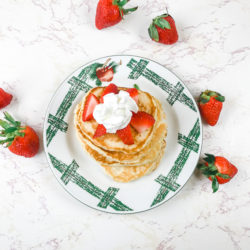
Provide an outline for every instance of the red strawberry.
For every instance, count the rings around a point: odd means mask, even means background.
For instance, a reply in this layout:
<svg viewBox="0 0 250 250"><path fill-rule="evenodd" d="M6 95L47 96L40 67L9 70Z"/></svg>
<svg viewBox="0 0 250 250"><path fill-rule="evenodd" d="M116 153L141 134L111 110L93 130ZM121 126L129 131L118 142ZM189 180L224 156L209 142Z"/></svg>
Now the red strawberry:
<svg viewBox="0 0 250 250"><path fill-rule="evenodd" d="M39 139L36 133L31 127L27 126L21 126L20 122L16 121L6 112L4 113L6 121L2 120L0 120L0 125L3 129L0 133L1 137L5 137L7 139L0 141L0 144L6 144L6 145L11 152L18 155L26 157L32 157L37 154L37 153L39 149Z"/></svg>
<svg viewBox="0 0 250 250"><path fill-rule="evenodd" d="M134 144L134 142L131 130L130 125L126 125L128 126L120 130L116 130L118 131L116 133L123 142L125 144L129 145Z"/></svg>
<svg viewBox="0 0 250 250"><path fill-rule="evenodd" d="M209 154L205 154L206 156L204 159L205 163L203 164L198 164L198 168L202 171L203 174L209 178L212 182L212 186L213 192L217 191L219 187L219 184L223 184L228 182L237 174L238 170L238 169L225 158L220 156L216 156Z"/></svg>
<svg viewBox="0 0 250 250"><path fill-rule="evenodd" d="M100 102L103 103L103 97L107 94L112 93L117 94L119 91L116 85L112 83L108 85L104 90L100 98Z"/></svg>
<svg viewBox="0 0 250 250"><path fill-rule="evenodd" d="M104 125L100 124L98 124L97 128L93 137L94 138L96 138L106 134L106 127L105 129Z"/></svg>
<svg viewBox="0 0 250 250"><path fill-rule="evenodd" d="M169 15L167 14L163 14L154 18L151 24L148 29L149 35L151 38L153 40L160 43L167 44L174 44L178 39L178 34L176 28L174 19Z"/></svg>
<svg viewBox="0 0 250 250"><path fill-rule="evenodd" d="M82 119L83 121L87 121L93 119L93 113L94 109L99 102L97 98L94 94L91 93L87 98L83 112Z"/></svg>
<svg viewBox="0 0 250 250"><path fill-rule="evenodd" d="M128 14L136 10L138 7L131 8L129 9L123 9L124 5L130 0L99 0L96 11L96 15L95 22L97 29L102 29L107 27L112 26L120 22L123 18L123 16Z"/></svg>
<svg viewBox="0 0 250 250"><path fill-rule="evenodd" d="M138 90L135 88L131 88L126 90L130 95L130 97L134 99L137 104L138 102L139 97L138 94Z"/></svg>
<svg viewBox="0 0 250 250"><path fill-rule="evenodd" d="M9 104L10 104L11 101L13 97L12 95L6 92L1 88L0 89L0 109L5 107Z"/></svg>
<svg viewBox="0 0 250 250"><path fill-rule="evenodd" d="M208 90L207 90L201 94L199 98L198 105L202 116L207 123L212 126L216 125L217 122L219 118L221 110L222 110L223 102L225 101L225 97L216 92Z"/></svg>
<svg viewBox="0 0 250 250"><path fill-rule="evenodd" d="M130 124L140 133L143 132L154 125L155 121L154 117L151 115L143 111L138 111L137 113L133 113Z"/></svg>
<svg viewBox="0 0 250 250"><path fill-rule="evenodd" d="M112 81L114 73L114 71L112 67L100 67L102 68L97 68L96 73L97 78L102 82L108 82Z"/></svg>

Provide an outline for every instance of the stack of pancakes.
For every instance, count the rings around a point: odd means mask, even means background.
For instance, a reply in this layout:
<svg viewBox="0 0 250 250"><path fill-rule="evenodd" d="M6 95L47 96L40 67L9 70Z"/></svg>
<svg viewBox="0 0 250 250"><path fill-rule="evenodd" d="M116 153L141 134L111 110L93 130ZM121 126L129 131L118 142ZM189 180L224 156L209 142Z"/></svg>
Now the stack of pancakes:
<svg viewBox="0 0 250 250"><path fill-rule="evenodd" d="M139 134L131 125L132 134L134 139L134 144L130 145L125 145L116 134L111 134L109 133L97 138L93 138L96 129L98 124L94 119L89 121L83 122L82 117L86 99L90 93L94 94L96 97L100 97L104 89L103 87L97 87L90 90L83 99L77 106L75 112L75 117L74 122L78 137L83 147L88 154L96 160L115 181L122 182L128 182L139 178L150 173L157 168L163 155L166 144L167 127L165 119L165 114L159 101L154 97L148 93L138 90L139 94L138 104L139 110L149 113L154 117L155 121L154 126ZM117 88L120 90L125 90L128 88Z"/></svg>

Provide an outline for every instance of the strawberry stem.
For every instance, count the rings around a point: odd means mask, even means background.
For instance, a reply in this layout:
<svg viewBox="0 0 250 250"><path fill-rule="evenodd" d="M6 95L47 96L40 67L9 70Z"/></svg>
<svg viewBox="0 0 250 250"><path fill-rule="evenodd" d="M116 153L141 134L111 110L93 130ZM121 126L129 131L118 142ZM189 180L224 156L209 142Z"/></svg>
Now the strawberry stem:
<svg viewBox="0 0 250 250"><path fill-rule="evenodd" d="M127 9L123 9L123 14L126 15L127 15L137 10L138 8L138 6L135 7Z"/></svg>
<svg viewBox="0 0 250 250"><path fill-rule="evenodd" d="M104 63L102 67L100 68L105 68L111 59L112 58L108 58Z"/></svg>
<svg viewBox="0 0 250 250"><path fill-rule="evenodd" d="M139 90L140 89L138 85L136 84L133 85L135 89Z"/></svg>
<svg viewBox="0 0 250 250"><path fill-rule="evenodd" d="M114 5L118 6L120 14L120 15L123 19L123 16L131 13L132 12L136 11L138 7L138 6L132 8L126 9L122 8L130 1L128 0L113 0L112 3Z"/></svg>

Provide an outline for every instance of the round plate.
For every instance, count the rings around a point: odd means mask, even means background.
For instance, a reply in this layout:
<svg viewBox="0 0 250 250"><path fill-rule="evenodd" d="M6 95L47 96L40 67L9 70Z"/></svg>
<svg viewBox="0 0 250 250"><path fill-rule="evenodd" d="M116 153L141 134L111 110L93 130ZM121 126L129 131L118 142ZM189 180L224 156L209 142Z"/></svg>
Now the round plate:
<svg viewBox="0 0 250 250"><path fill-rule="evenodd" d="M97 59L79 68L62 83L56 92L49 105L45 120L44 131L44 145L49 164L54 174L63 187L74 197L88 206L105 212L125 214L139 212L151 209L167 201L182 188L194 171L200 155L202 139L202 131L200 115L196 103L187 88L178 77L163 66L151 60L136 56L118 55ZM137 180L127 183L119 183L112 180L98 163L84 152L77 137L73 122L74 109L89 89L98 85L107 86L110 82L101 82L96 75L96 71L106 63L114 72L112 82L119 86L126 87L133 87L136 83L141 90L148 92L160 100L167 116L168 130L166 150L159 166L154 172ZM106 80L110 80L110 75L105 75Z"/></svg>

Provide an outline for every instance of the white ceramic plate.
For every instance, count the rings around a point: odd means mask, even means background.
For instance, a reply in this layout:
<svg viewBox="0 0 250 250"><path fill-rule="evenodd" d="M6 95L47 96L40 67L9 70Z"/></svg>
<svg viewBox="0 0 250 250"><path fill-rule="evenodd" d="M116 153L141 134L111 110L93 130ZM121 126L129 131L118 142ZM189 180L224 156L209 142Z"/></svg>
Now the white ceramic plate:
<svg viewBox="0 0 250 250"><path fill-rule="evenodd" d="M49 164L56 178L69 193L84 204L101 211L120 214L140 212L151 209L167 201L179 191L185 184L194 171L200 155L202 139L202 131L200 115L196 104L192 96L182 81L162 65L148 59L136 56L118 55L97 59L79 68L62 83L56 92L49 105L44 126L44 145ZM112 82L119 86L132 87L137 84L141 90L148 92L160 100L167 115L168 130L166 151L159 166L153 173L129 183L117 183L104 173L104 169L84 152L77 138L73 123L74 109L88 90L97 85L107 86L109 82L100 82L96 75L96 69L105 63L110 58L109 64L121 62L113 76Z"/></svg>

